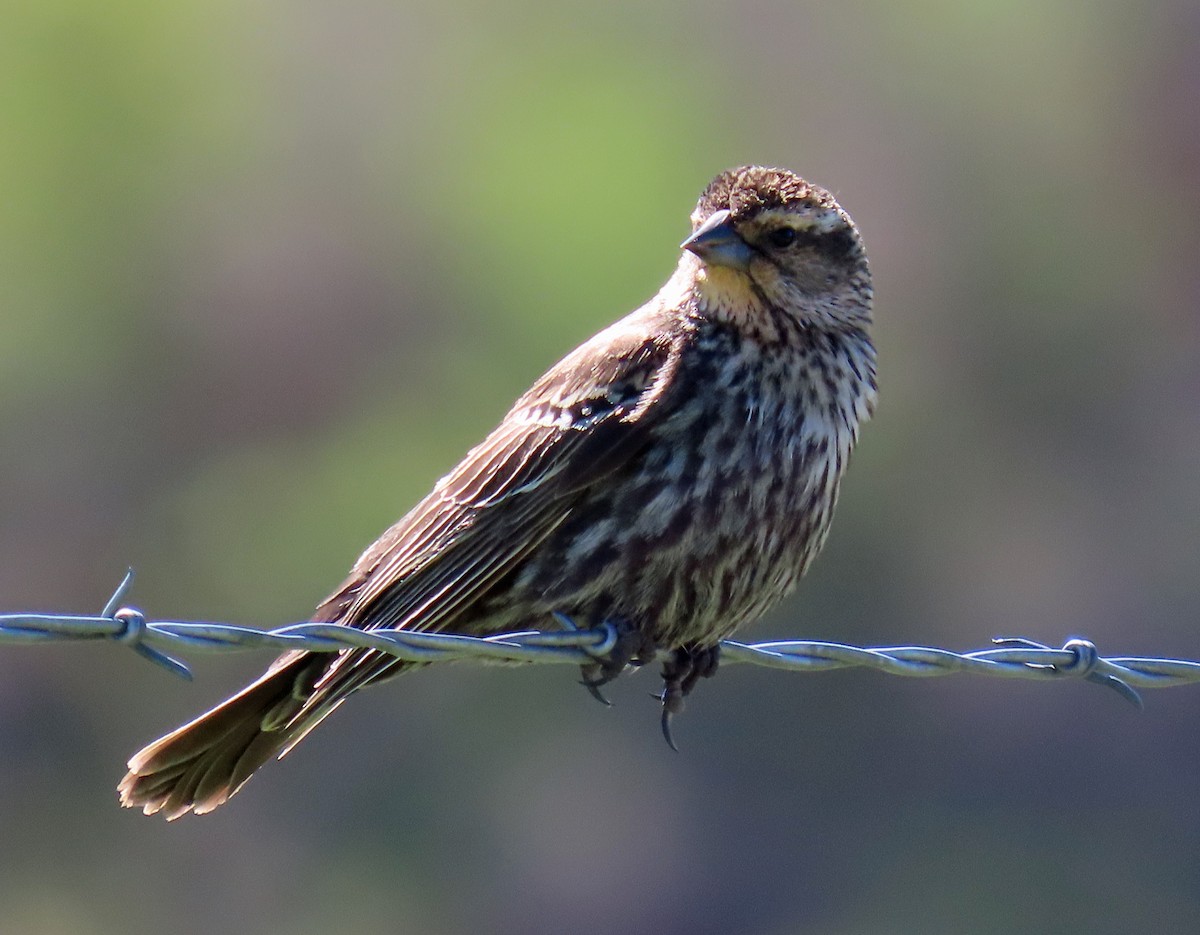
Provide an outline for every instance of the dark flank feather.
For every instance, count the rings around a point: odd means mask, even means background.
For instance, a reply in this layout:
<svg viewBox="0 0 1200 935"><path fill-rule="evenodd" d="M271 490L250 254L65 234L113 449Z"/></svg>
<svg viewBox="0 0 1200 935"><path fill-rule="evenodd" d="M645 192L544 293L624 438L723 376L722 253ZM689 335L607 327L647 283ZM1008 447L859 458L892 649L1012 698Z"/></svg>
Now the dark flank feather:
<svg viewBox="0 0 1200 935"><path fill-rule="evenodd" d="M850 451L875 402L874 350L870 341L871 285L865 255L854 225L829 194L785 170L746 167L721 174L701 196L677 271L653 300L579 347L537 381L490 434L415 507L363 553L342 585L319 606L314 619L362 627L484 634L517 628L553 626L556 611L584 626L613 622L623 635L612 661L586 674L592 687L666 650L664 716L669 719L698 678L716 671L716 643L770 608L794 586L824 542ZM283 655L254 685L134 755L119 788L123 804L173 818L192 810L202 814L223 803L270 757L284 753L358 688L414 667L375 651L349 650L335 655L296 653Z"/></svg>

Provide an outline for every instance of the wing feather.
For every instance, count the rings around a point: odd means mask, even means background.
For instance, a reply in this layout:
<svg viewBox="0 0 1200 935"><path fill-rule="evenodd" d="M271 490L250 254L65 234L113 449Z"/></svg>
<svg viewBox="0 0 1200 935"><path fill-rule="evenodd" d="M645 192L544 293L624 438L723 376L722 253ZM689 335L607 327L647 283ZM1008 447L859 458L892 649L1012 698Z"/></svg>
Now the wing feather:
<svg viewBox="0 0 1200 935"><path fill-rule="evenodd" d="M599 335L551 370L516 404L499 426L435 487L428 496L363 554L344 585L320 606L316 619L336 620L367 629L400 627L420 631L436 631L450 627L463 611L517 565L568 517L581 492L622 465L648 442L658 414L654 402L662 394L677 355L669 344L645 335L651 331ZM399 664L393 657L367 650L350 650L333 659L298 716L309 721L367 682L382 677Z"/></svg>

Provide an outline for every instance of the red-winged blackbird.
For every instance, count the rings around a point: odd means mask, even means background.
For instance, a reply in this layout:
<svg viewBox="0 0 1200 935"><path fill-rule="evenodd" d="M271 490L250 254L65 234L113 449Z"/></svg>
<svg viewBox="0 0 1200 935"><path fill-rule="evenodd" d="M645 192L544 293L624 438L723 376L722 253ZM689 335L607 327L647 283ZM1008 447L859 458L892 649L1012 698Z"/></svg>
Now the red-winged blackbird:
<svg viewBox="0 0 1200 935"><path fill-rule="evenodd" d="M780 168L742 167L718 175L700 198L677 270L653 300L576 349L541 377L492 432L413 509L364 552L343 584L319 607L313 619L360 627L479 634L553 625L556 612L585 627L609 622L621 636L608 661L584 670L591 689L664 651L663 731L698 678L715 672L718 642L763 613L793 588L824 542L849 454L875 401L875 352L870 339L872 288L865 252L854 224L829 193ZM281 656L259 680L208 713L136 753L119 788L123 804L174 818L191 810L203 814L223 803L271 756L284 754L357 689L414 666L378 652L355 649L332 654L293 652Z"/></svg>

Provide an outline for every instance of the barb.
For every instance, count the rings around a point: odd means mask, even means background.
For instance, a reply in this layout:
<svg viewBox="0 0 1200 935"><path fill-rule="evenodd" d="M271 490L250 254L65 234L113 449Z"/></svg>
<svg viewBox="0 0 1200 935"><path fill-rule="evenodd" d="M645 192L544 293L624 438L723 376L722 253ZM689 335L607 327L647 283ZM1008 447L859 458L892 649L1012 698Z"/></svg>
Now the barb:
<svg viewBox="0 0 1200 935"><path fill-rule="evenodd" d="M583 664L608 655L617 639L612 626L578 630L568 618L555 614L560 630L531 630L483 637L390 630L366 631L336 624L303 623L267 630L218 623L147 620L141 611L123 604L134 581L131 569L98 615L0 614L0 645L107 639L124 643L149 660L182 677L192 677L186 664L163 651L167 648L222 652L260 649L335 652L351 648L372 648L408 661L428 663L469 660L486 662ZM1102 657L1093 642L1073 638L1059 649L1023 638L994 639L993 648L965 653L921 646L863 647L820 641L781 641L750 644L728 640L722 642L722 664L745 663L806 673L863 666L894 675L929 677L960 673L1043 680L1080 678L1112 689L1140 708L1139 688L1159 688L1200 682L1200 662L1166 658Z"/></svg>

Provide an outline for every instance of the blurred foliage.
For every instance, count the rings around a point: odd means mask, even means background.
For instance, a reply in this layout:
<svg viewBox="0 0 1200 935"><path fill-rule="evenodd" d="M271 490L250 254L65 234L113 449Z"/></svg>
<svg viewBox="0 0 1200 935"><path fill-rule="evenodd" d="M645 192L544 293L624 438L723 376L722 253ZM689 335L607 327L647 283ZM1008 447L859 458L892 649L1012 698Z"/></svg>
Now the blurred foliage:
<svg viewBox="0 0 1200 935"><path fill-rule="evenodd" d="M1200 596L1200 276L1200 9L1193 3L695 3L257 3L50 0L0 9L0 609L96 610L129 562L139 570L136 601L154 616L272 623L303 618L369 541L413 503L555 358L651 295L669 273L695 196L717 170L747 161L783 164L834 190L864 230L876 276L883 401L855 459L829 546L798 596L757 633L974 648L994 634L1089 635L1108 653L1200 654L1194 619ZM167 827L118 810L112 788L130 751L256 673L266 659L200 661L196 685L176 684L116 647L58 647L0 654L0 931L25 933L254 932L826 932L1191 931L1200 926L1200 827L1194 802L1196 693L1154 695L1141 719L1082 686L905 682L856 673L802 677L731 667L690 702L677 758L660 743L646 674L615 686L616 710L601 711L564 672L441 668L366 694L220 813Z"/></svg>

